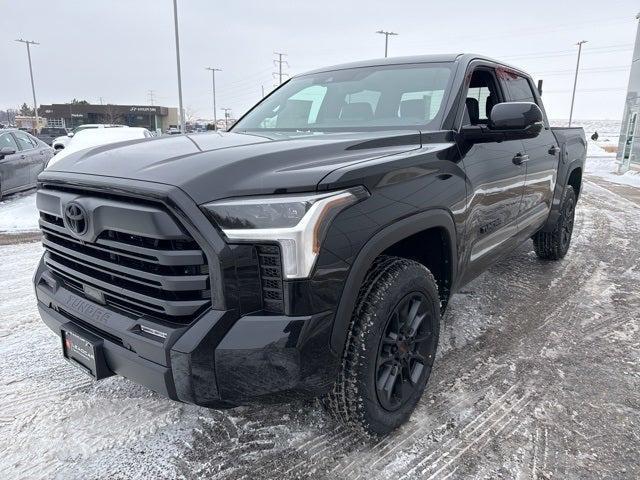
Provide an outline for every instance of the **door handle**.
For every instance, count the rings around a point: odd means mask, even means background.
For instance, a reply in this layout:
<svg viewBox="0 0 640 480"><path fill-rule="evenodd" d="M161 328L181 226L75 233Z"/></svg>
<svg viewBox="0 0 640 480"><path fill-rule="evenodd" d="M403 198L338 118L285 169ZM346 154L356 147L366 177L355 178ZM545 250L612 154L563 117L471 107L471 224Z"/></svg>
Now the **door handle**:
<svg viewBox="0 0 640 480"><path fill-rule="evenodd" d="M514 164L519 165L521 165L529 161L529 155L520 153L519 153L514 156L512 160Z"/></svg>
<svg viewBox="0 0 640 480"><path fill-rule="evenodd" d="M554 145L548 150L549 155L555 155L560 152L560 148L558 146Z"/></svg>

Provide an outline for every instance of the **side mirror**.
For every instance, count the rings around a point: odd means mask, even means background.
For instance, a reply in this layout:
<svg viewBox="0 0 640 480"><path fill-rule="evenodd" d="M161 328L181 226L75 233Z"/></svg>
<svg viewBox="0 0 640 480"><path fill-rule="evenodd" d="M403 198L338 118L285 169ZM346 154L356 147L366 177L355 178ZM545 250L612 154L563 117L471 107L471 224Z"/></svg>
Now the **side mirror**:
<svg viewBox="0 0 640 480"><path fill-rule="evenodd" d="M490 112L488 125L475 125L462 127L461 132L466 140L473 143L481 143L534 138L538 136L544 127L542 110L533 102L503 102L495 105Z"/></svg>
<svg viewBox="0 0 640 480"><path fill-rule="evenodd" d="M3 147L1 148L0 149L0 159L4 158L5 156L15 154L16 152L15 148L11 147Z"/></svg>
<svg viewBox="0 0 640 480"><path fill-rule="evenodd" d="M66 134L68 135L67 136L71 138L72 137L74 136L74 132L70 132Z"/></svg>

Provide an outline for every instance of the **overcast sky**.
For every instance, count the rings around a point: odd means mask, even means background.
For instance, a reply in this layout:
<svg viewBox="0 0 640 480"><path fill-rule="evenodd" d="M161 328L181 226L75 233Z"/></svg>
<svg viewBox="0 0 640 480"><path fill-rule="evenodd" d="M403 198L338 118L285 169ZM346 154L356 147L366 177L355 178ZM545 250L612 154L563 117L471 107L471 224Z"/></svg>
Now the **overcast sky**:
<svg viewBox="0 0 640 480"><path fill-rule="evenodd" d="M489 55L523 68L544 81L544 101L552 119L568 118L577 40L589 40L584 48L574 117L580 119L617 119L621 117L637 24L638 0L540 0L532 2L501 0L443 2L387 0L261 1L178 0L184 105L201 118L212 118L211 75L204 67L213 66L223 69L217 75L217 107L230 107L236 117L261 97L261 85L268 91L274 86L274 51L286 52L291 75L317 67L384 56L384 36L373 33L380 28L400 33L390 39L390 56L458 52L471 52ZM42 43L31 48L38 103L66 103L74 97L96 103L133 104L149 104L148 90L154 90L155 105L178 106L172 0L119 0L97 1L49 0L0 0L0 109L32 102L25 45L13 41L20 37Z"/></svg>

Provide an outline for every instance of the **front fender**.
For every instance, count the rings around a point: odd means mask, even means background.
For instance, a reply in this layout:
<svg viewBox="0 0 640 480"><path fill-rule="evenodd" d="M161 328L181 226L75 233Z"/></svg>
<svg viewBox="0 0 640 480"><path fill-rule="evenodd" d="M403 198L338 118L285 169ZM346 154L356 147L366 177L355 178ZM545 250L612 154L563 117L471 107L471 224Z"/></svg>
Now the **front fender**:
<svg viewBox="0 0 640 480"><path fill-rule="evenodd" d="M436 208L412 215L396 222L386 227L373 236L363 247L358 254L349 271L336 312L332 331L330 344L332 351L342 354L346 341L352 313L355 307L360 287L375 258L396 243L410 236L428 229L436 227L445 229L449 237L451 265L452 270L451 274L452 284L455 284L455 278L457 262L456 231L454 221L450 212L444 209Z"/></svg>

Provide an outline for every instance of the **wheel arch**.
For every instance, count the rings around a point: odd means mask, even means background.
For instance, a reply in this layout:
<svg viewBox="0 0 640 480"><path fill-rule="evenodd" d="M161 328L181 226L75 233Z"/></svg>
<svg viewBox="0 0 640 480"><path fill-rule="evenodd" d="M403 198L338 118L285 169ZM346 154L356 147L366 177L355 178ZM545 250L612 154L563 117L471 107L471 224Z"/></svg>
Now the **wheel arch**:
<svg viewBox="0 0 640 480"><path fill-rule="evenodd" d="M443 261L447 264L443 271L446 275L449 286L454 285L457 272L457 246L455 225L451 213L443 209L431 209L424 212L415 214L387 226L373 236L361 249L351 266L336 310L331 337L331 349L338 354L342 354L346 340L353 310L357 301L358 293L368 271L376 258L396 246L416 235L436 231L441 232L446 240L446 247L447 256ZM409 255L404 258L414 258Z"/></svg>
<svg viewBox="0 0 640 480"><path fill-rule="evenodd" d="M582 185L582 177L584 166L584 159L575 159L559 172L558 180L555 189L550 213L546 222L541 230L547 232L552 231L560 215L561 202L564 191L568 187L573 188L576 194L576 199L578 198Z"/></svg>
<svg viewBox="0 0 640 480"><path fill-rule="evenodd" d="M581 190L582 182L582 166L579 164L575 164L569 172L567 183L567 185L572 187L574 190L576 195L576 199L578 198Z"/></svg>

